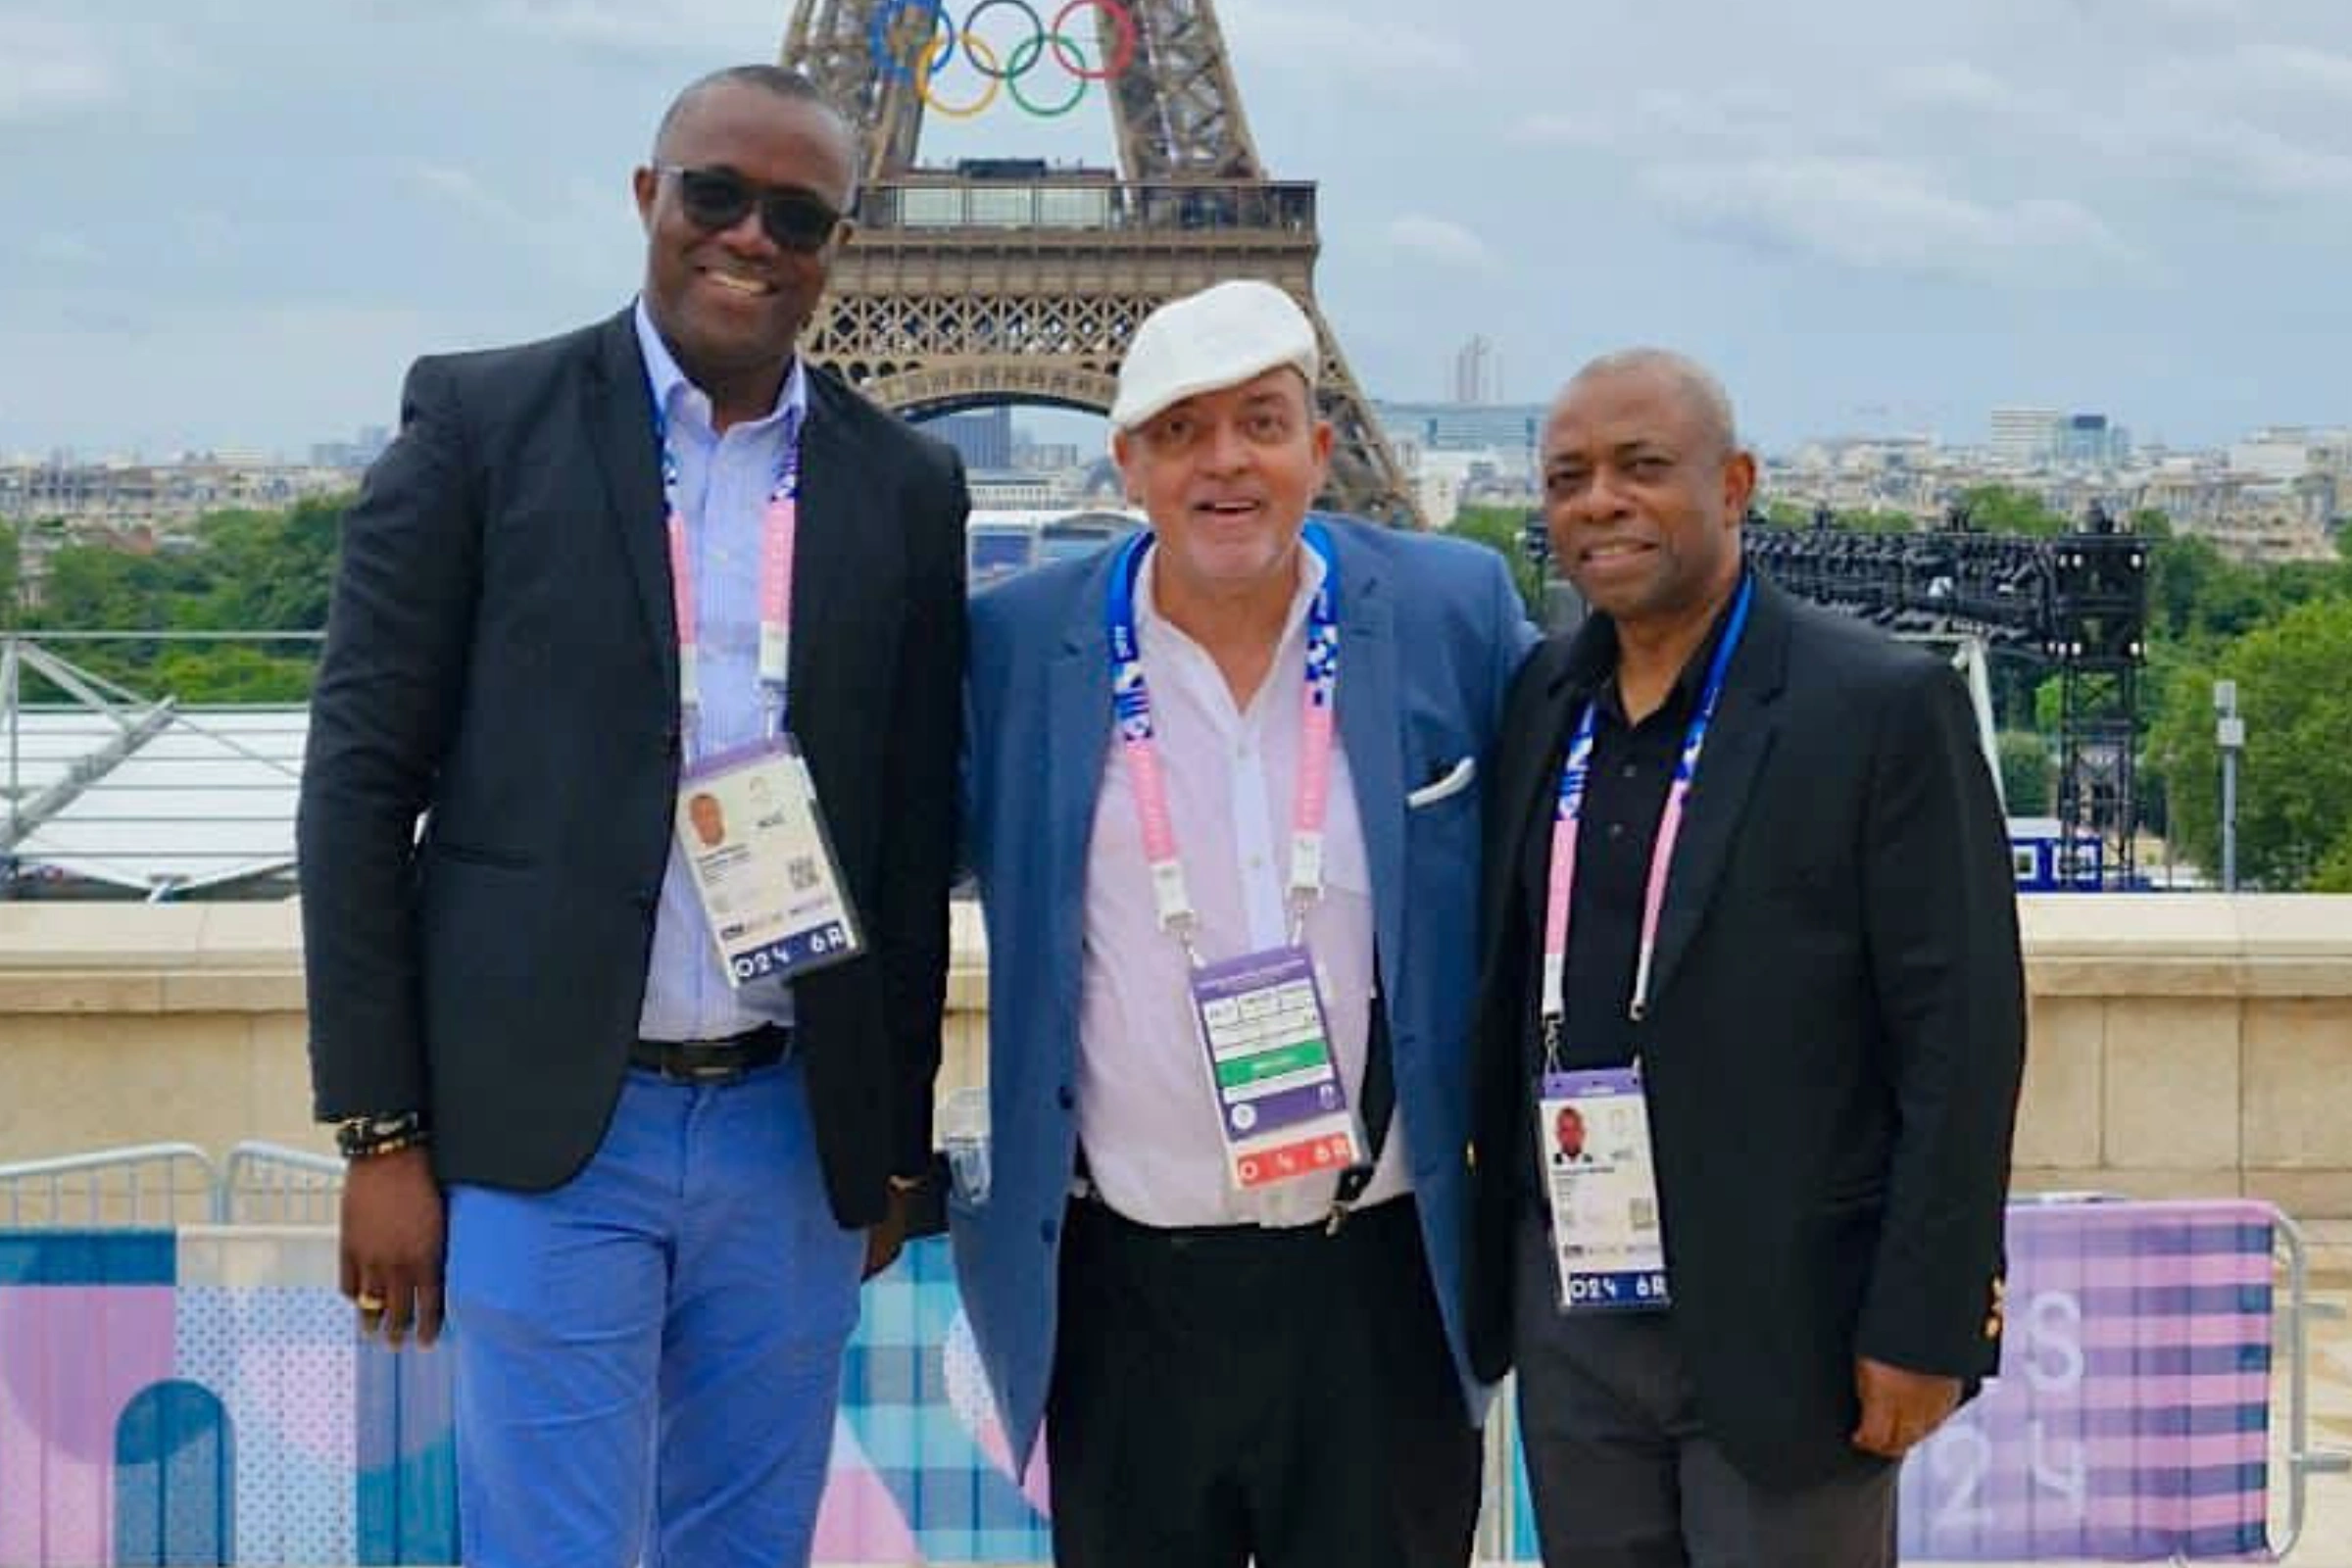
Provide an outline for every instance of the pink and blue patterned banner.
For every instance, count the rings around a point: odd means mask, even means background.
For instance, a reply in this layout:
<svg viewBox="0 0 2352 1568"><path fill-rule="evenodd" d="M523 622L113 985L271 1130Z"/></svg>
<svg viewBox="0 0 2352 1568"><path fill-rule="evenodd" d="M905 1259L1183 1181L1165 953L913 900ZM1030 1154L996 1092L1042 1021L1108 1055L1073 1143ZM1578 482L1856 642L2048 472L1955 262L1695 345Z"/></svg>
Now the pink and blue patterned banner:
<svg viewBox="0 0 2352 1568"><path fill-rule="evenodd" d="M335 1291L332 1237L319 1231L0 1232L0 1562L29 1568L109 1568L122 1564L446 1564L458 1559L447 1357L364 1345ZM2262 1204L2230 1201L2017 1206L2009 1216L2008 1326L2000 1378L1908 1463L1901 1494L1904 1560L2215 1559L2265 1555L2275 1213ZM947 1248L930 1240L868 1287L850 1358L816 1553L823 1564L1031 1563L1051 1557L1042 1464L1017 1481L956 1296ZM1511 1532L1523 1562L1536 1559L1524 1487Z"/></svg>
<svg viewBox="0 0 2352 1568"><path fill-rule="evenodd" d="M2001 1376L1908 1461L1901 1490L1901 1549L1905 1560L2133 1560L2267 1558L2268 1419L2272 1364L2274 1210L2259 1202L2094 1202L2012 1207L2005 1232L2011 1260Z"/></svg>
<svg viewBox="0 0 2352 1568"><path fill-rule="evenodd" d="M459 1560L447 1356L360 1342L349 1306L335 1294L332 1238L321 1232L192 1230L0 1233L0 1562L26 1568L108 1568L123 1564L450 1564ZM818 1532L818 1561L846 1565L1045 1560L1049 1555L1041 1475L1017 1486L956 1301L947 1249L938 1241L911 1246L900 1265L868 1287L846 1372L844 1404Z"/></svg>

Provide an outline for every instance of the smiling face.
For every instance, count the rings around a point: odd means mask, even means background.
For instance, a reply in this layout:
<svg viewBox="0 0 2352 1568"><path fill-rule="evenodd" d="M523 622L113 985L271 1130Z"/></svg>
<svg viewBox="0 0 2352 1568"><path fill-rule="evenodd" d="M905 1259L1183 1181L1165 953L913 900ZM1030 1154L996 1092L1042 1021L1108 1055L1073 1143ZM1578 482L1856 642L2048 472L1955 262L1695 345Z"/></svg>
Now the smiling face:
<svg viewBox="0 0 2352 1568"><path fill-rule="evenodd" d="M675 169L726 169L760 186L807 189L837 211L848 208L854 174L850 142L839 120L820 102L792 99L748 83L720 82L694 93L674 114L656 150L657 165L637 170L633 188L649 243L644 297L652 320L689 377L708 391L780 372L820 298L840 237L808 254L781 249L763 229L757 205L726 229L708 229L687 217Z"/></svg>
<svg viewBox="0 0 2352 1568"><path fill-rule="evenodd" d="M1553 407L1542 442L1545 519L1556 563L1589 604L1623 624L1671 622L1731 593L1741 564L1739 529L1753 491L1755 468L1686 380L1660 364L1639 364L1590 371L1573 382Z"/></svg>
<svg viewBox="0 0 2352 1568"><path fill-rule="evenodd" d="M1313 498L1324 482L1333 436L1330 425L1315 416L1303 377L1282 367L1231 387L1205 392L1172 404L1134 429L1115 432L1112 450L1130 495L1147 513L1159 549L1156 570L1164 587L1193 596L1223 598L1277 588L1287 598L1294 585L1292 554Z"/></svg>

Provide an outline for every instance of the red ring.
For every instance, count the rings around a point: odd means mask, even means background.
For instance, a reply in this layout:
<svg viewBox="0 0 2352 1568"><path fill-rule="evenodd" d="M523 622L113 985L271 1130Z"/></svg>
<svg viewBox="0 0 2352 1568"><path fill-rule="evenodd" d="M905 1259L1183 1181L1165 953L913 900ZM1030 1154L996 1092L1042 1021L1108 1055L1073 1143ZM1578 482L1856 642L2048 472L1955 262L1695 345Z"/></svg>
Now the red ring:
<svg viewBox="0 0 2352 1568"><path fill-rule="evenodd" d="M1119 0L1068 0L1054 16L1049 30L1049 44L1059 66L1080 81L1102 81L1123 74L1133 62L1138 45L1138 30L1132 15ZM1118 36L1117 45L1108 53L1103 67L1094 71L1085 70L1082 56L1075 64L1069 57L1063 35L1063 24L1079 9L1090 6L1113 21Z"/></svg>

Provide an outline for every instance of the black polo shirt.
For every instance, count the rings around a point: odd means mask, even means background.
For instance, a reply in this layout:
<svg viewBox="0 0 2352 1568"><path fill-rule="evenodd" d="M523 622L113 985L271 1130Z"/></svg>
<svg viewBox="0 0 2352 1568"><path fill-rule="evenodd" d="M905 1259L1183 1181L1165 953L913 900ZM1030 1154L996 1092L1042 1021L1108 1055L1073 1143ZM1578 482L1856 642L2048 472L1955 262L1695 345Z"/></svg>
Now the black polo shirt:
<svg viewBox="0 0 2352 1568"><path fill-rule="evenodd" d="M1676 763L1730 612L1728 604L1658 708L1638 724L1628 721L1614 668L1597 687L1594 742L1583 808L1569 926L1565 979L1566 1015L1560 1063L1566 1071L1630 1065L1633 1050L1630 1014L1651 855ZM1519 851L1520 884L1534 950L1524 1015L1525 1059L1533 1071L1543 1071L1541 1016L1544 927L1559 773L1582 710L1572 707L1552 746L1545 795Z"/></svg>

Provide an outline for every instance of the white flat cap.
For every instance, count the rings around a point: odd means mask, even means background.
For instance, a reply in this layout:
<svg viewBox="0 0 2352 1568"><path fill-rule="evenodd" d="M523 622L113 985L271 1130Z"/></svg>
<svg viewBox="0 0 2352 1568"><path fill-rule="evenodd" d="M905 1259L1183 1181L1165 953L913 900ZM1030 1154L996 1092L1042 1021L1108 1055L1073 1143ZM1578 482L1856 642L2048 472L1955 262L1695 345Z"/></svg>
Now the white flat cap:
<svg viewBox="0 0 2352 1568"><path fill-rule="evenodd" d="M1313 325L1298 305L1279 287L1258 280L1232 280L1169 302L1152 312L1136 331L1122 365L1110 420L1114 428L1130 431L1184 398L1240 384L1282 366L1295 368L1312 389L1317 379L1319 351Z"/></svg>

